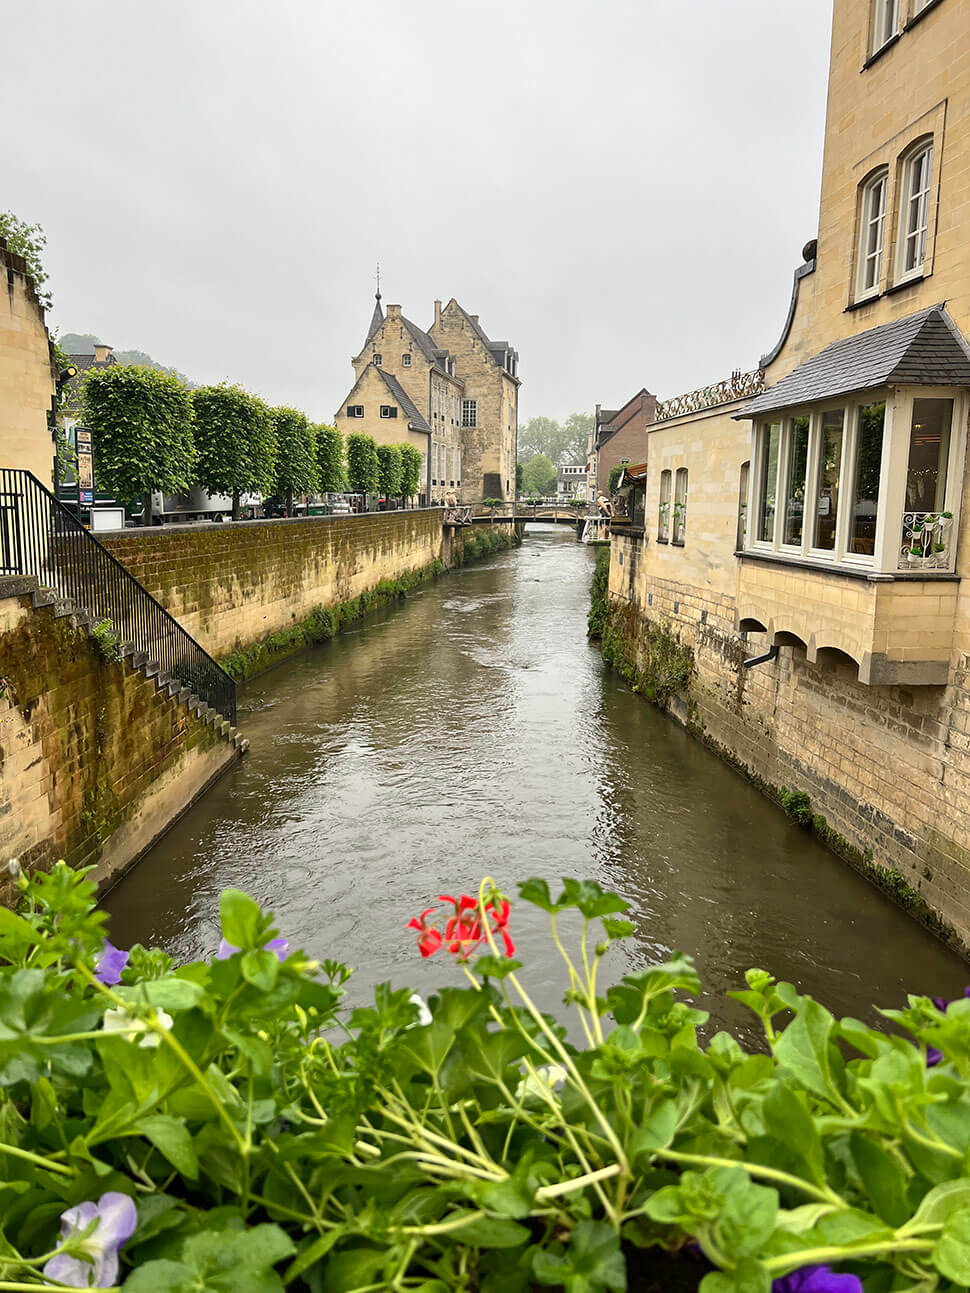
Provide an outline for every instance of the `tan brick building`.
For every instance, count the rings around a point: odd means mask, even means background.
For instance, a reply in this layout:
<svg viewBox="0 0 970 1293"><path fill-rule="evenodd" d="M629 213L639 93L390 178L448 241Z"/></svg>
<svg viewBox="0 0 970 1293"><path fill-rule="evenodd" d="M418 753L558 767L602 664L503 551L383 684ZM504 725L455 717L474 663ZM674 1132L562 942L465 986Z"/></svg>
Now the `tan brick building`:
<svg viewBox="0 0 970 1293"><path fill-rule="evenodd" d="M379 293L364 346L352 360L357 381L334 418L343 435L356 430L372 436L380 443L414 442L425 455L425 494L438 502L452 489L462 502L477 503L485 497L508 498L514 497L518 399L518 353L506 342L490 342L476 316L467 314L454 298L444 307L436 300L434 323L427 332L403 316L400 305L388 305L385 317Z"/></svg>
<svg viewBox="0 0 970 1293"><path fill-rule="evenodd" d="M805 247L781 336L753 372L661 404L649 429L643 525L617 530L610 564L614 619L641 671L656 671L659 644L692 651L690 683L670 707L709 741L761 781L807 792L824 835L898 891L902 882L915 908L936 913L970 947L970 597L962 581L970 572L970 504L964 503L970 371L970 0L835 0L818 237Z"/></svg>
<svg viewBox="0 0 970 1293"><path fill-rule="evenodd" d="M8 250L6 241L0 236L0 267L6 280L6 289L0 309L0 467L28 469L48 488L52 486L54 449L50 423L57 376L42 306L38 300L24 259Z"/></svg>

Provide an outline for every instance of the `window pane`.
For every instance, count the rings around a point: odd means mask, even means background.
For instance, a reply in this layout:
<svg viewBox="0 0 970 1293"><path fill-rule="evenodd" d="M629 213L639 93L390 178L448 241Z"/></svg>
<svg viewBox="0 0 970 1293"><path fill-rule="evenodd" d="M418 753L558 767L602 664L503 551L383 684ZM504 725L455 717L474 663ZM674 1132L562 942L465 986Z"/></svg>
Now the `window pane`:
<svg viewBox="0 0 970 1293"><path fill-rule="evenodd" d="M749 482L749 473L750 465L748 461L741 465L739 480L738 523L736 541L736 547L738 551L744 548L747 535L747 502Z"/></svg>
<svg viewBox="0 0 970 1293"><path fill-rule="evenodd" d="M763 425L761 441L761 468L759 488L757 538L763 542L772 542L774 537L774 524L777 490L778 463L781 428L780 422Z"/></svg>
<svg viewBox="0 0 970 1293"><path fill-rule="evenodd" d="M880 280L884 238L885 210L887 185L885 177L880 177L866 190L863 203L863 226L860 239L862 260L861 267L861 290L869 291L876 287Z"/></svg>
<svg viewBox="0 0 970 1293"><path fill-rule="evenodd" d="M928 148L910 162L908 170L907 201L903 212L904 224L903 270L907 272L921 267L925 260L926 241L928 222L928 207L932 158L932 148Z"/></svg>
<svg viewBox="0 0 970 1293"><path fill-rule="evenodd" d="M873 556L878 505L883 433L885 414L885 402L860 407L854 469L848 552L858 554Z"/></svg>
<svg viewBox="0 0 970 1293"><path fill-rule="evenodd" d="M822 415L820 441L817 497L813 545L816 549L834 551L838 517L840 480L844 433L844 409L826 411Z"/></svg>
<svg viewBox="0 0 970 1293"><path fill-rule="evenodd" d="M670 471L662 471L661 476L658 521L658 537L665 542L669 534L671 477Z"/></svg>
<svg viewBox="0 0 970 1293"><path fill-rule="evenodd" d="M913 404L905 506L907 511L934 512L943 510L953 402L949 399L916 399Z"/></svg>
<svg viewBox="0 0 970 1293"><path fill-rule="evenodd" d="M787 484L783 543L801 546L804 520L804 506L809 436L809 417L803 416L792 419L789 443Z"/></svg>

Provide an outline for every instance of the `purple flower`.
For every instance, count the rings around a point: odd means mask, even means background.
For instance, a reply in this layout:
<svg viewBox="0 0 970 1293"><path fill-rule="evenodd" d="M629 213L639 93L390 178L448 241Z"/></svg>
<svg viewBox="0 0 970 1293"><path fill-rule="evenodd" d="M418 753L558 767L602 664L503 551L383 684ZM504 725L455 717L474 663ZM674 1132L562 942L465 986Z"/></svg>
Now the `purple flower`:
<svg viewBox="0 0 970 1293"><path fill-rule="evenodd" d="M61 1246L70 1246L71 1254L65 1252L51 1258L44 1266L43 1273L49 1280L77 1288L106 1287L117 1283L119 1269L118 1252L134 1231L137 1223L136 1207L130 1197L120 1192L107 1192L96 1203L86 1201L61 1213ZM92 1232L81 1238L92 1223L96 1223Z"/></svg>
<svg viewBox="0 0 970 1293"><path fill-rule="evenodd" d="M863 1285L856 1275L835 1273L826 1265L814 1265L802 1268L774 1281L772 1285L772 1293L863 1293Z"/></svg>
<svg viewBox="0 0 970 1293"><path fill-rule="evenodd" d="M129 959L129 952L118 949L109 940L104 939L102 954L96 963L95 976L104 986L114 986L120 982L122 973Z"/></svg>
<svg viewBox="0 0 970 1293"><path fill-rule="evenodd" d="M943 1053L935 1047L930 1046L927 1048L926 1061L927 1067L933 1067L939 1064L943 1059ZM932 1000L937 1009L943 1013L946 1013L949 1003L942 998L935 996ZM970 984L965 989L964 998L970 998Z"/></svg>
<svg viewBox="0 0 970 1293"><path fill-rule="evenodd" d="M286 959L288 952L288 940L282 937L277 937L265 944L263 950L273 951L281 963ZM223 938L215 958L223 961L241 950Z"/></svg>

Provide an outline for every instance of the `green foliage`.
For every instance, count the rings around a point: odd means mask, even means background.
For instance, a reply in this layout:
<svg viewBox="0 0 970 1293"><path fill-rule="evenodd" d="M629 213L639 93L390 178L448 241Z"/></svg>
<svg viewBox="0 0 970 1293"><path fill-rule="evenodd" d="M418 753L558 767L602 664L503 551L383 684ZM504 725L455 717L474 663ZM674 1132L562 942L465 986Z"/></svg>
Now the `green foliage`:
<svg viewBox="0 0 970 1293"><path fill-rule="evenodd" d="M362 433L353 432L346 436L347 470L349 487L352 492L366 494L376 492L378 485L378 463L377 446L374 439Z"/></svg>
<svg viewBox="0 0 970 1293"><path fill-rule="evenodd" d="M46 245L46 235L40 223L30 224L21 220L11 211L0 212L0 237L5 238L9 251L24 258L38 299L45 310L50 309L52 304L51 291L46 287L47 275L43 265L43 256Z"/></svg>
<svg viewBox="0 0 970 1293"><path fill-rule="evenodd" d="M629 683L632 689L663 708L673 696L687 693L694 666L693 651L665 625L639 616L632 604L608 604L601 631L603 660Z"/></svg>
<svg viewBox="0 0 970 1293"><path fill-rule="evenodd" d="M970 999L941 1007L921 995L883 1013L891 1032L841 1018L764 970L750 969L731 997L750 1013L751 1050L725 1031L710 1036L694 963L680 952L606 983L604 956L633 931L624 899L591 881L527 879L506 916L507 930L548 919L568 990L560 1019L538 1010L518 962L505 957L487 917L505 902L486 878L471 912L490 932L454 969L472 982L439 989L421 1014L407 987L377 984L371 1005L343 1007L348 969L338 961L312 962L295 946L272 950L283 931L245 892L225 890L218 909L230 956L177 966L162 952L134 946L115 986L98 981L106 923L89 876L61 864L18 880L19 913L0 908L0 1243L5 1288L51 1287L44 1266L60 1246L61 1214L112 1191L134 1201L137 1219L115 1283L135 1293L422 1290L426 1293L522 1293L546 1287L581 1293L660 1287L690 1242L710 1263L700 1293L766 1293L786 1276L820 1264L857 1276L867 1293L956 1293L970 1283ZM99 1236L77 1232L65 1241L65 1254L83 1259ZM452 912L430 912L434 928Z"/></svg>
<svg viewBox="0 0 970 1293"><path fill-rule="evenodd" d="M594 417L593 413L572 413L563 424L553 419L541 416L533 417L518 428L518 453L520 460L525 461L538 454L544 455L556 465L584 463L587 458L588 438L593 429Z"/></svg>
<svg viewBox="0 0 970 1293"><path fill-rule="evenodd" d="M194 479L196 456L192 430L191 407L188 390L175 378L146 368L117 365L90 369L83 387L83 418L93 435L96 472L99 486L125 499L155 490L177 492L187 489Z"/></svg>
<svg viewBox="0 0 970 1293"><path fill-rule="evenodd" d="M610 547L604 547L597 550L591 587L591 606L587 621L588 635L595 640L601 639L607 622L610 557Z"/></svg>
<svg viewBox="0 0 970 1293"><path fill-rule="evenodd" d="M623 465L615 465L609 472L607 493L611 496L615 493L621 476L624 469Z"/></svg>
<svg viewBox="0 0 970 1293"><path fill-rule="evenodd" d="M342 435L336 427L326 424L317 424L312 428L315 438L317 473L317 488L323 493L340 493L346 488L346 475L344 459L344 444Z"/></svg>
<svg viewBox="0 0 970 1293"><path fill-rule="evenodd" d="M396 498L402 494L402 464L400 447L392 445L377 445L378 469L378 491L388 498Z"/></svg>
<svg viewBox="0 0 970 1293"><path fill-rule="evenodd" d="M210 494L230 494L237 500L240 494L249 493L268 494L272 489L277 451L277 442L273 416L265 402L237 386L221 384L200 387L191 393L195 440L198 456L196 479Z"/></svg>
<svg viewBox="0 0 970 1293"><path fill-rule="evenodd" d="M402 474L401 493L406 498L414 497L422 492L423 482L423 469L424 459L419 449L413 445L405 443L398 446L401 454Z"/></svg>
<svg viewBox="0 0 970 1293"><path fill-rule="evenodd" d="M787 815L800 825L810 827L812 823L813 817L810 796L805 792L783 787L780 793L780 802Z"/></svg>
<svg viewBox="0 0 970 1293"><path fill-rule="evenodd" d="M523 487L531 495L548 496L555 493L557 476L556 469L549 457L543 454L537 454L523 463Z"/></svg>
<svg viewBox="0 0 970 1293"><path fill-rule="evenodd" d="M292 512L292 502L294 495L312 491L316 488L317 476L316 458L313 431L304 413L289 407L278 407L271 411L276 434L277 446L274 492L287 499L287 511Z"/></svg>
<svg viewBox="0 0 970 1293"><path fill-rule="evenodd" d="M135 349L126 350L114 348L113 355L117 362L121 364L145 367L176 377L191 389L195 388L193 383L179 370L172 366L163 365L146 352ZM66 352L77 355L93 354L95 345L104 344L96 334L83 334L67 333L61 337L60 342Z"/></svg>
<svg viewBox="0 0 970 1293"><path fill-rule="evenodd" d="M511 526L476 526L470 531L466 529L462 530L464 544L456 550L454 561L455 566L461 566L476 558L505 550L514 545L515 536Z"/></svg>
<svg viewBox="0 0 970 1293"><path fill-rule="evenodd" d="M119 663L122 658L120 637L109 620L105 619L96 623L91 627L90 634L97 648L105 659L114 663Z"/></svg>

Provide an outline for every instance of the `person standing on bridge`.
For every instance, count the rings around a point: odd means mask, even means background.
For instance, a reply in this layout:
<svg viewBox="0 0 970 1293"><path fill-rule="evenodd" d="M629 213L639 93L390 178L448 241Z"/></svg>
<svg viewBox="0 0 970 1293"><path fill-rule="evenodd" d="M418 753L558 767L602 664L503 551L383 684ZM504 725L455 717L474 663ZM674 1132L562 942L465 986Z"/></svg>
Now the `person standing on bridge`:
<svg viewBox="0 0 970 1293"><path fill-rule="evenodd" d="M597 503L599 508L600 516L609 519L614 515L614 511L613 506L609 498L602 492L600 492L597 499Z"/></svg>
<svg viewBox="0 0 970 1293"><path fill-rule="evenodd" d="M457 513L458 501L453 489L449 489L445 497L445 502L446 510L444 520L453 522L457 521Z"/></svg>

